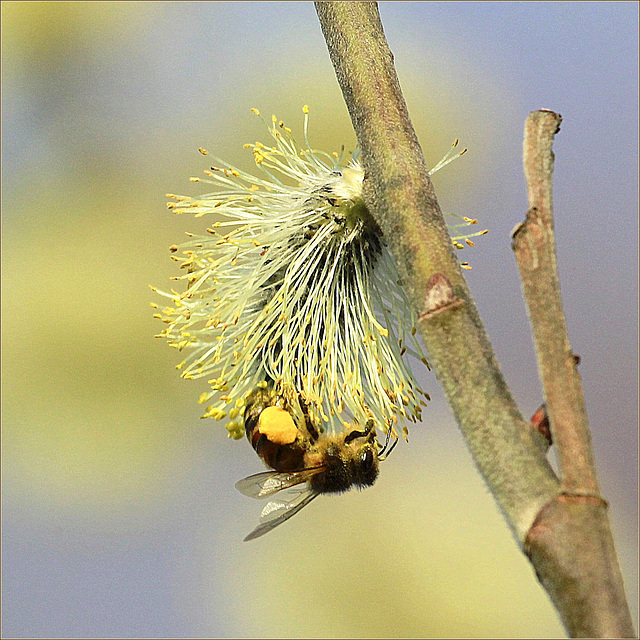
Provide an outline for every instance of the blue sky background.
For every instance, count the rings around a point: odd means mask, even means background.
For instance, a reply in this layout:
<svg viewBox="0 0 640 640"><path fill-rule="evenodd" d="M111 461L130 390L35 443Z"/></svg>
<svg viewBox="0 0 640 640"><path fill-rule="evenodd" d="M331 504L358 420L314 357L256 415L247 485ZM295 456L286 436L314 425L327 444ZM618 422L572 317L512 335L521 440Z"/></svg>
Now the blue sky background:
<svg viewBox="0 0 640 640"><path fill-rule="evenodd" d="M234 481L262 468L246 441L232 442L218 423L200 420L200 382L179 380L176 354L153 336L161 327L151 318L149 282L163 287L175 270L167 249L188 231L201 232L205 223L167 213L163 193L195 193L187 178L207 168L198 146L249 169L253 160L241 144L267 138L251 107L280 116L296 131L302 126L301 105L311 104L310 138L315 146L331 151L355 140L311 2L117 3L2 2L2 263L3 447L2 632L5 637L557 637L563 630L479 477L432 375L420 379L434 399L405 445L399 444L372 490L317 501L288 524L253 545L239 542L255 523L260 507L235 492ZM381 16L414 124L428 162L434 165L457 136L470 151L434 179L443 210L479 218L491 232L463 254L474 268L467 276L508 382L526 416L541 403L540 386L509 233L527 211L521 160L523 123L529 111L549 107L565 117L556 141L555 204L559 268L572 347L579 354L602 489L607 499L631 603L637 603L637 466L638 6L627 2L550 3L382 2Z"/></svg>

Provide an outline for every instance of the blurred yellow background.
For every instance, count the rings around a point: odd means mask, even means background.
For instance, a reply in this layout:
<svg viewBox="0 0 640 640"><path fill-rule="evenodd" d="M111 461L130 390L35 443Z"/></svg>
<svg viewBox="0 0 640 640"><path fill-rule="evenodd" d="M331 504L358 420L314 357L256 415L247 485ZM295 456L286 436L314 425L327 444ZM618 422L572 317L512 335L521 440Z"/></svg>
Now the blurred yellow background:
<svg viewBox="0 0 640 640"><path fill-rule="evenodd" d="M473 466L432 375L421 382L434 398L424 419L383 466L380 481L369 491L322 499L266 538L244 545L240 540L255 524L261 506L236 493L233 482L263 468L246 441L229 441L221 424L200 419L202 382L181 380L175 369L179 355L153 336L162 326L152 317L150 283L163 287L176 270L167 250L188 231L202 232L207 223L166 212L164 193L198 193L188 178L207 168L198 146L250 170L252 155L241 144L267 138L251 107L275 113L300 132L302 104L310 104L312 144L327 151L354 146L354 137L311 3L163 3L3 2L2 7L2 75L3 636L16 637L555 637L564 631ZM637 601L637 191L637 79L636 4L619 3L382 3L381 14L414 122L428 161L434 165L456 136L471 150L434 181L444 209L479 218L492 232L464 256L474 267L468 277L510 384L527 416L540 404L539 383L508 234L526 210L520 157L523 121L529 110L547 106L566 117L556 144L556 200L561 276L573 346L580 355L604 493L608 500L630 599Z"/></svg>

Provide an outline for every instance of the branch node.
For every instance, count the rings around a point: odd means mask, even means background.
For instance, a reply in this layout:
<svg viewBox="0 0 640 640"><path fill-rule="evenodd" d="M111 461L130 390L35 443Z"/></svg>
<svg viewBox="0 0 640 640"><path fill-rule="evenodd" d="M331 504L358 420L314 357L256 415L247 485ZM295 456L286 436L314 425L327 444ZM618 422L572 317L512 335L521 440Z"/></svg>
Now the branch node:
<svg viewBox="0 0 640 640"><path fill-rule="evenodd" d="M512 245L512 249L517 252L521 245L525 240L527 234L540 229L541 223L542 221L537 207L532 207L527 211L525 219L514 227L511 233Z"/></svg>
<svg viewBox="0 0 640 640"><path fill-rule="evenodd" d="M530 422L534 430L541 434L546 442L546 449L550 448L553 444L549 419L546 407L546 404L543 403L531 417Z"/></svg>
<svg viewBox="0 0 640 640"><path fill-rule="evenodd" d="M516 240L516 236L521 232L525 232L526 222L526 218L524 221L517 223L513 229L512 230L510 236L512 240L512 247L514 247L514 244Z"/></svg>
<svg viewBox="0 0 640 640"><path fill-rule="evenodd" d="M456 298L452 285L446 276L440 273L436 273L429 278L427 283L424 307L425 311L420 315L419 319L423 320L443 311L460 306L463 302L461 298Z"/></svg>
<svg viewBox="0 0 640 640"><path fill-rule="evenodd" d="M596 494L561 491L556 499L560 502L579 504L591 504L597 506L601 506L608 510L609 503L601 496Z"/></svg>
<svg viewBox="0 0 640 640"><path fill-rule="evenodd" d="M532 548L539 543L541 534L544 536L555 524L564 521L561 517L558 521L558 508L563 509L562 505L591 505L595 507L601 507L608 509L608 502L599 495L595 494L560 491L557 496L543 507L538 513L527 534L524 545L523 550L527 557L532 558Z"/></svg>

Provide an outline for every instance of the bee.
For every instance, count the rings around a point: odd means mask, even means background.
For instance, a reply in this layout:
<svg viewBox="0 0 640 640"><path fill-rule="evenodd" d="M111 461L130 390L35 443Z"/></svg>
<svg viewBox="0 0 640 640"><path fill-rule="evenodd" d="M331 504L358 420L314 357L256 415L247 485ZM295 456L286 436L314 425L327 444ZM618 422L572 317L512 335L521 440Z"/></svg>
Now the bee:
<svg viewBox="0 0 640 640"><path fill-rule="evenodd" d="M264 535L290 518L321 494L343 493L355 486L360 489L373 485L379 474L379 462L387 457L397 442L397 435L389 448L392 429L388 430L384 446L380 447L375 431L374 420L370 418L362 431L356 426L348 432L333 435L319 432L310 419L303 399L299 398L302 411L301 426L296 426L291 411L278 405L279 399L271 388L258 388L248 396L244 417L246 435L259 456L273 470L248 476L236 483L236 488L247 497L266 498L287 490L285 494L268 502L261 513L259 525L243 539L247 541Z"/></svg>

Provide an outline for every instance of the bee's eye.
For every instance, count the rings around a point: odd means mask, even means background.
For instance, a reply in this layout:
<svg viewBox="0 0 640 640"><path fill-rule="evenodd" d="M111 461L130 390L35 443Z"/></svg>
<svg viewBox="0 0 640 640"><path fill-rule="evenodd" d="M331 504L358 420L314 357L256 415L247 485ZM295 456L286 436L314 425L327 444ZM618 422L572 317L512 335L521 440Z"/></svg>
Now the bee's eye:
<svg viewBox="0 0 640 640"><path fill-rule="evenodd" d="M373 453L371 449L366 449L360 457L361 466L365 469L371 469L374 465L374 458Z"/></svg>

